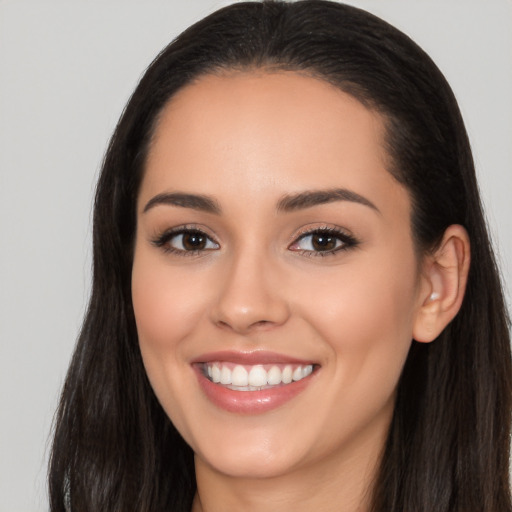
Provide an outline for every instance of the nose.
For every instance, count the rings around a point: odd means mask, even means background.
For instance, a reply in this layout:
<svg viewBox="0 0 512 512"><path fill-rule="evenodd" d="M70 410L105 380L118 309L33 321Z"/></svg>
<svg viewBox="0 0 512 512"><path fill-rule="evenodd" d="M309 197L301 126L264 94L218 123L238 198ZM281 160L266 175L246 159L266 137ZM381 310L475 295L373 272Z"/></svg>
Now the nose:
<svg viewBox="0 0 512 512"><path fill-rule="evenodd" d="M283 324L288 320L290 313L289 305L286 299L282 279L282 273L266 258L256 252L250 253L246 253L225 262L225 268L219 276L219 294L212 310L212 321L219 327L231 330L240 334L248 334L254 331L269 329Z"/></svg>

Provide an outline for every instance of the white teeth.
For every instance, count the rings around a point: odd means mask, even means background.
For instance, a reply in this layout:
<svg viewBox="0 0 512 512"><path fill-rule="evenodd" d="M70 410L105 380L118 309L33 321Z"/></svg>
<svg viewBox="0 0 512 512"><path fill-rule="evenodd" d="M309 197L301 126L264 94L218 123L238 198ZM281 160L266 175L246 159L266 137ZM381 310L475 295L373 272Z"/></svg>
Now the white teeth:
<svg viewBox="0 0 512 512"><path fill-rule="evenodd" d="M216 365L214 365L211 369L212 375L211 377L213 382L215 383L219 383L221 379L221 373L220 368ZM210 369L210 366L208 366L209 367Z"/></svg>
<svg viewBox="0 0 512 512"><path fill-rule="evenodd" d="M259 387L267 385L267 371L261 366L255 366L251 368L248 378L249 385Z"/></svg>
<svg viewBox="0 0 512 512"><path fill-rule="evenodd" d="M220 383L225 385L233 383L232 382L232 378L230 369L226 366L222 366L221 370L220 379Z"/></svg>
<svg viewBox="0 0 512 512"><path fill-rule="evenodd" d="M249 383L249 375L247 371L243 366L238 365L232 370L231 382L233 385L241 387L247 386Z"/></svg>
<svg viewBox="0 0 512 512"><path fill-rule="evenodd" d="M293 371L292 378L295 381L301 380L303 377L302 367L298 367Z"/></svg>
<svg viewBox="0 0 512 512"><path fill-rule="evenodd" d="M280 384L289 384L294 381L298 381L310 375L313 371L313 365L299 366L286 365L282 369L276 365L271 366L268 370L262 365L247 366L227 364L217 362L205 364L205 373L212 382L224 385L232 389L252 391L270 386L276 386Z"/></svg>
<svg viewBox="0 0 512 512"><path fill-rule="evenodd" d="M284 384L288 384L292 382L292 370L291 366L286 366L282 372L282 381Z"/></svg>
<svg viewBox="0 0 512 512"><path fill-rule="evenodd" d="M282 374L280 369L276 366L273 366L268 372L267 378L268 382L266 382L270 385L277 385L281 383Z"/></svg>

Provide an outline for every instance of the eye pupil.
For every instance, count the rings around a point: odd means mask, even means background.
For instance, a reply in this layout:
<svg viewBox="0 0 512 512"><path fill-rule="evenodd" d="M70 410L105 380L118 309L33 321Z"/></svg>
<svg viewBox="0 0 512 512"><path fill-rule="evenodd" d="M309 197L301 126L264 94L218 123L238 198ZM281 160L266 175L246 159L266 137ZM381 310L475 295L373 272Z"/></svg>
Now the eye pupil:
<svg viewBox="0 0 512 512"><path fill-rule="evenodd" d="M335 249L336 245L336 238L330 235L320 234L315 234L312 238L312 244L315 250L322 251L331 250Z"/></svg>
<svg viewBox="0 0 512 512"><path fill-rule="evenodd" d="M182 243L185 250L193 250L204 249L206 245L206 237L200 233L196 232L187 233L183 234Z"/></svg>

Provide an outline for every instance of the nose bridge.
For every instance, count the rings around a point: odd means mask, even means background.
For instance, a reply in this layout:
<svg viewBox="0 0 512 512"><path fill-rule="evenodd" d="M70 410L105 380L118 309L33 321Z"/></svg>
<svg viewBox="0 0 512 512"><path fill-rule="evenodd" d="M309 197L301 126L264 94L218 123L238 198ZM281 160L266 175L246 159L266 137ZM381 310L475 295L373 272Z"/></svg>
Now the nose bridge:
<svg viewBox="0 0 512 512"><path fill-rule="evenodd" d="M277 263L269 254L269 251L255 243L250 243L233 251L229 258L225 261L219 295L213 313L213 319L216 324L242 333L257 329L280 325L286 321L289 315L289 307L279 280L280 274Z"/></svg>

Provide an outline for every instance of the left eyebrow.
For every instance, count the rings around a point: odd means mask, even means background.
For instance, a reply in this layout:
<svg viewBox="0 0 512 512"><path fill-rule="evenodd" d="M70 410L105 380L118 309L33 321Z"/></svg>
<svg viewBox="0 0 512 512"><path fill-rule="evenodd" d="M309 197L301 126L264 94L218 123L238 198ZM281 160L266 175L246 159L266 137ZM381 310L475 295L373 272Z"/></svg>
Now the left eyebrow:
<svg viewBox="0 0 512 512"><path fill-rule="evenodd" d="M343 188L312 191L308 191L292 195L287 195L281 198L276 205L279 212L291 212L337 201L347 201L357 203L368 207L380 213L380 210L368 199L353 191Z"/></svg>

